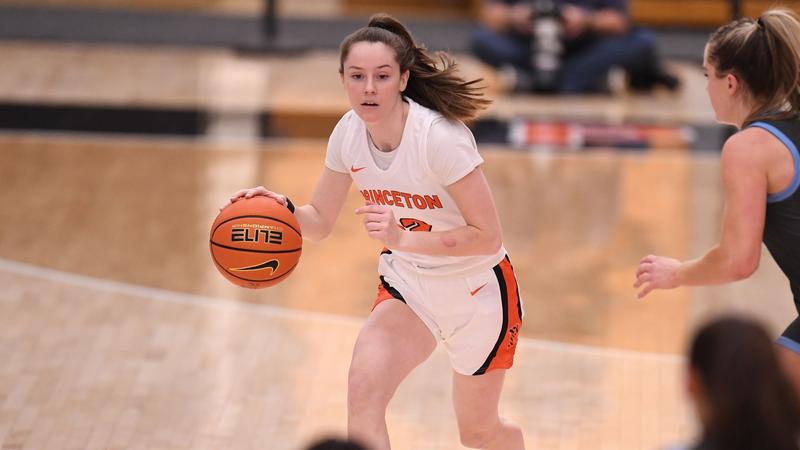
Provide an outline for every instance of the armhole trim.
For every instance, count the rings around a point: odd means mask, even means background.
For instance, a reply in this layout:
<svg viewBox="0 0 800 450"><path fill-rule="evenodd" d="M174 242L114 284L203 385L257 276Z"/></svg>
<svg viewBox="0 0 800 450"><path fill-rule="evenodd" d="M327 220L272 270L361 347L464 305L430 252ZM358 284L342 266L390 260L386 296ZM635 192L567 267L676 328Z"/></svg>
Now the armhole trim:
<svg viewBox="0 0 800 450"><path fill-rule="evenodd" d="M800 155L796 146L784 133L774 126L765 122L754 122L748 127L757 127L766 130L780 140L787 148L790 152L793 160L794 171L792 179L789 186L782 191L774 194L768 195L767 200L768 203L774 203L782 201L788 198L795 193L800 185Z"/></svg>

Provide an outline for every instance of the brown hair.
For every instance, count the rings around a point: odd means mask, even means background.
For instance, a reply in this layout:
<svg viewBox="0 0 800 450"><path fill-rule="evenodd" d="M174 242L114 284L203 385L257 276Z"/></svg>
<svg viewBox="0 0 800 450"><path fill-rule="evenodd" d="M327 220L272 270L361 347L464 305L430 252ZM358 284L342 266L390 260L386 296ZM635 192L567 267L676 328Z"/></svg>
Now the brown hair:
<svg viewBox="0 0 800 450"><path fill-rule="evenodd" d="M437 67L435 58L431 56L423 45L417 45L412 36L405 26L387 14L379 13L371 17L367 26L356 31L345 38L340 47L340 63L339 72L343 74L343 64L353 44L360 42L381 42L392 48L395 52L401 74L409 69L410 75L404 94L419 104L437 111L447 118L468 121L476 118L480 110L485 109L492 101L483 98L482 87L476 86L482 79L466 81L457 74L457 64L444 52L435 52L442 68Z"/></svg>
<svg viewBox="0 0 800 450"><path fill-rule="evenodd" d="M740 19L723 26L716 30L709 39L707 59L715 68L719 76L733 74L744 84L756 105L744 125L758 119L776 119L796 116L800 111L800 17L791 10L778 8L766 11L756 20L749 18Z"/></svg>
<svg viewBox="0 0 800 450"><path fill-rule="evenodd" d="M710 413L709 423L705 424L704 437L712 448L731 450L769 449L774 450L798 450L798 434L800 430L800 403L792 385L781 369L773 343L761 325L749 319L733 317L716 319L702 327L693 338L689 353L689 363L699 376L706 395Z"/></svg>

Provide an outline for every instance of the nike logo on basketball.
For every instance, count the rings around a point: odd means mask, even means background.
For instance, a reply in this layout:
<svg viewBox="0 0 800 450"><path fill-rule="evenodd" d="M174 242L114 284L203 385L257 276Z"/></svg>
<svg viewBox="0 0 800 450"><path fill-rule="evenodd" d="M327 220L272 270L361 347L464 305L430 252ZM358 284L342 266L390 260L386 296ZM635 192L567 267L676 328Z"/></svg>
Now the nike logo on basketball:
<svg viewBox="0 0 800 450"><path fill-rule="evenodd" d="M353 166L351 166L351 172L355 173L360 171L364 169L365 169L365 167L361 167L357 168Z"/></svg>
<svg viewBox="0 0 800 450"><path fill-rule="evenodd" d="M471 297L472 296L475 296L481 289L485 287L488 283L485 283L485 284L470 292Z"/></svg>
<svg viewBox="0 0 800 450"><path fill-rule="evenodd" d="M236 268L232 268L229 270L236 271L255 271L270 268L273 274L279 266L279 262L276 258L256 265L246 267Z"/></svg>

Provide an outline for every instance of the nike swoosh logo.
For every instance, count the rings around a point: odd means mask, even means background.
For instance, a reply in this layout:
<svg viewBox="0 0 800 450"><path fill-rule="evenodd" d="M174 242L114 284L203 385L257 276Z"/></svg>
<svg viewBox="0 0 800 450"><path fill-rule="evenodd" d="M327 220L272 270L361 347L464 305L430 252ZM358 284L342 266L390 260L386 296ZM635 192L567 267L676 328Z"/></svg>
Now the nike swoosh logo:
<svg viewBox="0 0 800 450"><path fill-rule="evenodd" d="M472 296L475 296L481 289L485 287L488 283L485 283L485 284L470 292L471 297Z"/></svg>
<svg viewBox="0 0 800 450"><path fill-rule="evenodd" d="M236 271L255 271L270 268L273 274L277 269L279 265L279 261L277 259L273 259L260 264L255 265L246 267L236 268L232 268L229 270Z"/></svg>
<svg viewBox="0 0 800 450"><path fill-rule="evenodd" d="M361 167L357 168L353 166L351 166L351 172L355 173L360 171L364 169L365 169L365 167Z"/></svg>

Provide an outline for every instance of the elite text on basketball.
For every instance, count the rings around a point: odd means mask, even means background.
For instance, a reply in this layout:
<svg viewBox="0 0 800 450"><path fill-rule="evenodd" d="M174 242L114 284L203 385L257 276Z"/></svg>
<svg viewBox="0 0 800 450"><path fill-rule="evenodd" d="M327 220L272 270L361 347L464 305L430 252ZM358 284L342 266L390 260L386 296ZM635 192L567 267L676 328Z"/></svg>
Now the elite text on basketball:
<svg viewBox="0 0 800 450"><path fill-rule="evenodd" d="M231 228L231 242L261 242L268 244L281 245L283 238L283 231L264 229L238 228Z"/></svg>

